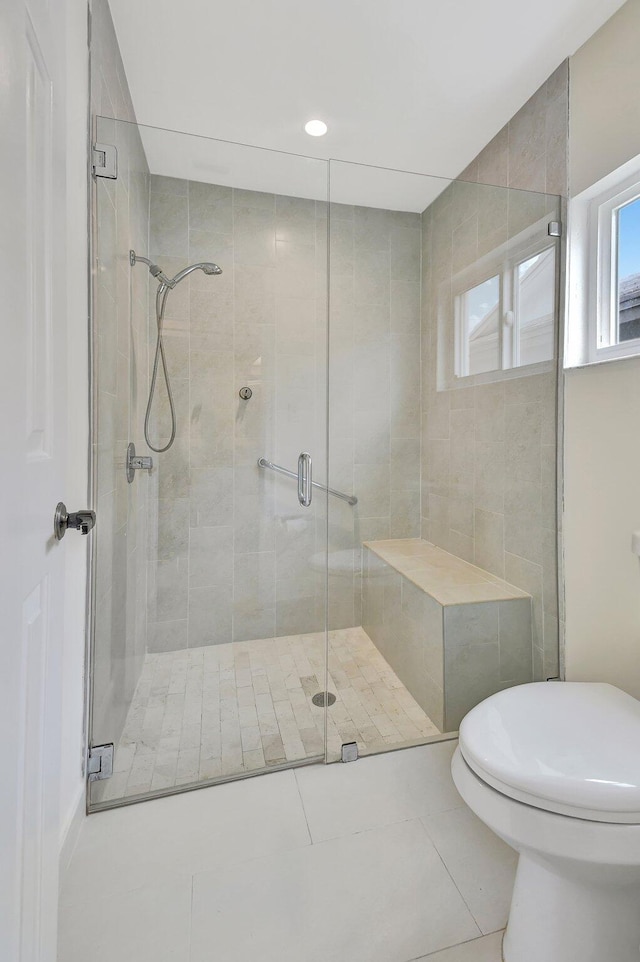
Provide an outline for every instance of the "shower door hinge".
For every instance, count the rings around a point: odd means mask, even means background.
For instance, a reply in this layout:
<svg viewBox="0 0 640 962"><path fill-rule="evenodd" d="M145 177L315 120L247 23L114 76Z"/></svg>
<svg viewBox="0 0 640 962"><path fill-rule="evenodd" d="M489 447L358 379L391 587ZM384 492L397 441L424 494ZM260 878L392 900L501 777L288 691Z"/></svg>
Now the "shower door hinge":
<svg viewBox="0 0 640 962"><path fill-rule="evenodd" d="M341 761L344 763L358 760L359 756L357 742L351 742L347 743L343 743L341 747Z"/></svg>
<svg viewBox="0 0 640 962"><path fill-rule="evenodd" d="M117 179L117 150L115 146L101 143L95 143L92 150L92 172L94 177L99 177L111 179Z"/></svg>
<svg viewBox="0 0 640 962"><path fill-rule="evenodd" d="M113 770L114 747L113 743L98 746L90 747L88 752L87 767L88 781L102 780L111 777Z"/></svg>
<svg viewBox="0 0 640 962"><path fill-rule="evenodd" d="M548 235L552 237L562 237L562 223L558 221L552 221L548 223Z"/></svg>

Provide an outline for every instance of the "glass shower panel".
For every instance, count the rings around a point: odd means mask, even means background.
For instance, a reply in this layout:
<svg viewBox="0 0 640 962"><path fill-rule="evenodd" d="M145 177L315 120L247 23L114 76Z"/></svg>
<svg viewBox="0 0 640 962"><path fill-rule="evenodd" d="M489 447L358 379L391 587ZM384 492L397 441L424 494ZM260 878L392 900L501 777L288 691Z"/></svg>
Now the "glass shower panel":
<svg viewBox="0 0 640 962"><path fill-rule="evenodd" d="M354 506L328 499L328 585L329 685L339 698L327 711L328 755L333 759L344 741L355 741L362 755L444 738L456 731L462 716L481 699L503 687L557 675L557 517L556 506L558 282L559 241L550 235L549 223L561 220L559 197L330 161L329 406L329 485L356 495Z"/></svg>
<svg viewBox="0 0 640 962"><path fill-rule="evenodd" d="M98 519L94 535L92 567L92 660L91 745L117 743L124 727L144 661L146 649L146 599L147 569L146 535L150 484L147 474L141 472L136 485L126 483L125 454L129 440L141 447L147 376L148 281L144 276L129 271L129 248L146 248L148 237L149 181L147 162L135 127L98 117L95 140L116 146L120 163L119 178L96 180L92 201L93 253L91 272L93 314L91 336L92 368L92 462L93 501ZM92 782L92 797L101 796L109 782ZM116 766L123 765L124 747L116 752Z"/></svg>
<svg viewBox="0 0 640 962"><path fill-rule="evenodd" d="M91 744L115 744L114 775L90 784L90 804L96 808L325 758L326 623L327 165L321 161L100 119L96 139L118 147L118 179L95 181L93 290L94 302L94 457L97 508L91 718Z"/></svg>

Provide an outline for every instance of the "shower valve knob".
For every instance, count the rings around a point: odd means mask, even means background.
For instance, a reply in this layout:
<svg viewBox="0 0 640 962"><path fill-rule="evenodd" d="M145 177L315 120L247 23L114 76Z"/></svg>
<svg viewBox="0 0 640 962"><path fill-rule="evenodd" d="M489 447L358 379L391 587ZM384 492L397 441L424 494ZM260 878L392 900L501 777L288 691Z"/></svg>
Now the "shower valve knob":
<svg viewBox="0 0 640 962"><path fill-rule="evenodd" d="M60 501L56 508L54 519L54 533L56 540L61 541L68 529L78 530L82 535L86 535L95 527L96 517L95 512L91 510L83 510L76 512L68 512L64 503Z"/></svg>

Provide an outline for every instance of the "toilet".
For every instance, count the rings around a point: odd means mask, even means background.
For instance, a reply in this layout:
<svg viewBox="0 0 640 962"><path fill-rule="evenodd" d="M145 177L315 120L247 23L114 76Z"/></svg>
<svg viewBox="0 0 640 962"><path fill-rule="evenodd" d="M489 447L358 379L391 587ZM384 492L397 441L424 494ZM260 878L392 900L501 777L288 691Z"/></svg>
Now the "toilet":
<svg viewBox="0 0 640 962"><path fill-rule="evenodd" d="M503 962L640 962L640 702L612 685L596 683L546 682L516 686L491 696L468 713L461 723L457 748L451 763L455 785L468 806L491 830L520 854L508 922L503 944Z"/></svg>

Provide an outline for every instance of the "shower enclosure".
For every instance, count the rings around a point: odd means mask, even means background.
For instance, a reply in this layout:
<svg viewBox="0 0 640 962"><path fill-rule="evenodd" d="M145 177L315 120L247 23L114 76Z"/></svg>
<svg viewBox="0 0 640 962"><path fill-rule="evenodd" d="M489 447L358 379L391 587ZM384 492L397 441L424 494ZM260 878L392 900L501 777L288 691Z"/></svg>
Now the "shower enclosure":
<svg viewBox="0 0 640 962"><path fill-rule="evenodd" d="M499 687L557 674L556 512L555 491L558 250L558 197L287 155L98 117L96 140L117 150L117 177L93 179L92 323L93 485L97 523L93 538L89 741L95 757L114 755L109 778L89 777L89 806L96 809L294 765L331 761L451 737L464 711Z"/></svg>

